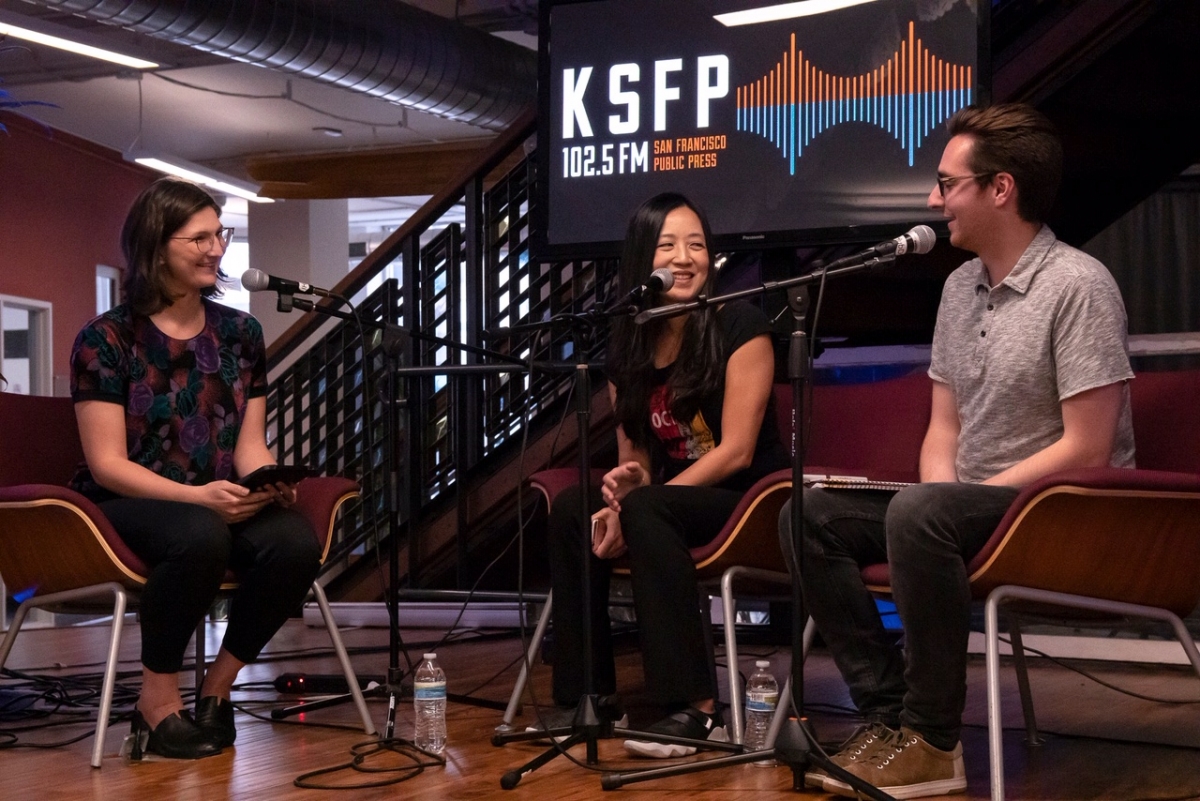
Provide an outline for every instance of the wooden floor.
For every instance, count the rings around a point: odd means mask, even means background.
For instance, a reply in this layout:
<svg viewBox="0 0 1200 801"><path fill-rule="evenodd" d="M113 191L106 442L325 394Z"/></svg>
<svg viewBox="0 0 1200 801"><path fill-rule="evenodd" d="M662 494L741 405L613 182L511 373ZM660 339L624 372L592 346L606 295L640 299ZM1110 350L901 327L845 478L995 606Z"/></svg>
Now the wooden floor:
<svg viewBox="0 0 1200 801"><path fill-rule="evenodd" d="M239 712L237 745L219 756L196 762L154 761L127 764L118 753L129 724L117 722L109 732L103 768L88 767L92 738L55 748L18 747L0 749L0 800L13 801L60 799L270 799L381 798L450 799L495 798L569 800L601 797L600 771L627 770L652 764L627 758L617 739L600 742L600 765L588 767L560 757L528 776L510 793L500 789L500 776L544 750L527 742L494 747L489 741L502 712L454 702L448 708L448 761L388 787L366 786L398 777L406 759L387 751L364 758L365 771L341 770L319 780L347 789L300 789L292 783L302 773L349 762L354 747L372 740L353 728L356 718L352 705L307 714L304 723L270 723ZM1039 723L1048 740L1034 749L1025 744L1012 671L1005 669L1006 779L1009 799L1200 799L1200 705L1166 705L1130 698L1057 666L1036 660L1031 672ZM788 767L762 768L748 765L628 785L606 797L715 799L791 797L792 777ZM521 641L511 637L443 645L437 649L450 678L450 691L504 702L515 676ZM106 627L23 631L8 664L12 668L49 677L94 671L105 650ZM269 660L245 670L244 681L269 683L282 672L336 673L325 632L292 620L269 646ZM847 703L845 689L825 652L817 649L807 663L805 701L822 743L838 741L855 723L835 709ZM989 795L983 660L972 660L964 742L970 792L961 798L983 799ZM1200 699L1200 681L1183 669L1086 664L1111 682L1144 694L1179 699ZM388 662L386 631L359 628L344 633L361 675L383 674ZM619 656L619 681L634 725L652 723L659 713L641 697L640 660L628 649ZM89 725L74 723L67 727L18 732L19 746L34 746L88 733ZM281 700L274 690L247 689L234 695L240 705L264 715ZM769 657L780 675L786 674L788 655L760 646L743 653L742 671L750 670L753 658ZM442 632L416 630L403 633L415 660ZM136 672L137 626L130 626L122 648L123 668ZM397 735L411 737L411 701L404 699L397 717ZM538 666L534 689L545 699L549 688L549 668ZM386 703L380 699L370 704L378 726L386 720ZM214 650L222 626L210 625L210 653ZM26 724L3 721L0 728L11 732ZM824 799L823 793L808 791L803 797ZM582 762L582 745L572 751ZM531 718L528 706L518 722ZM6 678L0 691L15 685Z"/></svg>

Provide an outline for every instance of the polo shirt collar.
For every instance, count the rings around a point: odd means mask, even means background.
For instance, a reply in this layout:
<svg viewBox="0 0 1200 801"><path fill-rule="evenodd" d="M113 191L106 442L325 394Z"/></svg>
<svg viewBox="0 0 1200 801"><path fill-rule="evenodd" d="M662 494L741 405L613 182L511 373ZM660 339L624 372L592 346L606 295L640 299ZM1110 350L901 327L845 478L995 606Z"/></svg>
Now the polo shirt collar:
<svg viewBox="0 0 1200 801"><path fill-rule="evenodd" d="M1041 228L1014 267L1001 283L1006 286L1021 294L1025 294L1034 277L1045 261L1047 255L1057 240L1051 229L1043 224Z"/></svg>

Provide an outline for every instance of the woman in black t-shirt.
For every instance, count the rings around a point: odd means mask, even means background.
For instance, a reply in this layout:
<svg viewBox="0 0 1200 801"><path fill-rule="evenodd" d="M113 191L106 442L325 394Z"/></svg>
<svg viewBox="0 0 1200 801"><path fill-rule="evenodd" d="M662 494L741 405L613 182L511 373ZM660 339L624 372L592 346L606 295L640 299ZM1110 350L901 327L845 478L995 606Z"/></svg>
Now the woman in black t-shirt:
<svg viewBox="0 0 1200 801"><path fill-rule="evenodd" d="M607 607L611 560L624 556L629 560L648 692L672 713L649 728L650 732L694 739L727 739L715 701L714 657L706 644L691 549L716 537L749 485L787 463L770 408L774 362L768 322L756 306L732 302L719 309L710 306L638 326L628 316L615 319L608 346L609 389L618 423L618 466L605 475L591 520L593 670L598 694L613 693L615 685ZM655 269L668 269L674 279L671 288L655 297L658 305L695 300L700 294L712 295L716 279L709 226L702 212L682 195L668 192L643 203L629 223L621 264L621 293L645 283ZM549 531L556 644L553 694L558 705L572 709L582 693L583 642L580 579L584 546L577 517L578 495L567 491L555 501ZM624 747L633 754L651 757L683 756L695 751L690 747L627 739Z"/></svg>

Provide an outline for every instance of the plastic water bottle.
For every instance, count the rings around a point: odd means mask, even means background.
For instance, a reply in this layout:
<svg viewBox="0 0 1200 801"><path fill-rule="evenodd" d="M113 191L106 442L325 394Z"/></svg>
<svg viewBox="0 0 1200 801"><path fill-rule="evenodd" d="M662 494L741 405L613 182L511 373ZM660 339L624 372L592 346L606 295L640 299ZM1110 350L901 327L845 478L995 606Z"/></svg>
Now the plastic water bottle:
<svg viewBox="0 0 1200 801"><path fill-rule="evenodd" d="M756 669L748 681L746 692L746 725L743 743L746 751L757 751L766 749L769 728L777 706L779 695L778 685L773 675L769 672L770 662L766 660L759 660L755 663ZM758 766L770 767L775 764L774 760L768 759L752 763Z"/></svg>
<svg viewBox="0 0 1200 801"><path fill-rule="evenodd" d="M446 737L445 709L446 705L446 675L438 663L436 653L426 653L416 671L414 677L414 741L419 749L439 755L445 749Z"/></svg>

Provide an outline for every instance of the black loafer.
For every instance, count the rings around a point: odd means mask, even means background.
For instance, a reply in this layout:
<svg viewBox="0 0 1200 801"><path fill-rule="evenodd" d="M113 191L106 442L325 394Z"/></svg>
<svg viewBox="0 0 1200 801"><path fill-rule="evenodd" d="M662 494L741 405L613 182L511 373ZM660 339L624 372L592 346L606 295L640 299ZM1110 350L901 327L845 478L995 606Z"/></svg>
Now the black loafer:
<svg viewBox="0 0 1200 801"><path fill-rule="evenodd" d="M202 697L196 704L195 711L195 721L197 726L211 742L222 748L232 746L236 738L236 731L234 723L234 706L230 700L212 696Z"/></svg>
<svg viewBox="0 0 1200 801"><path fill-rule="evenodd" d="M163 719L155 728L151 729L140 712L135 710L132 722L133 745L130 756L133 761L141 760L143 751L174 759L198 759L219 754L222 748L198 728L186 711L175 713Z"/></svg>

